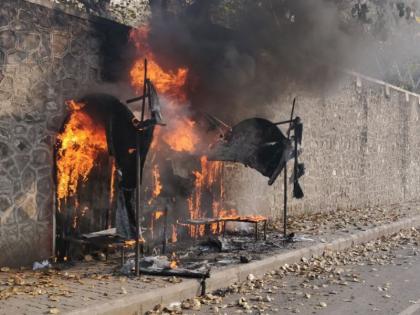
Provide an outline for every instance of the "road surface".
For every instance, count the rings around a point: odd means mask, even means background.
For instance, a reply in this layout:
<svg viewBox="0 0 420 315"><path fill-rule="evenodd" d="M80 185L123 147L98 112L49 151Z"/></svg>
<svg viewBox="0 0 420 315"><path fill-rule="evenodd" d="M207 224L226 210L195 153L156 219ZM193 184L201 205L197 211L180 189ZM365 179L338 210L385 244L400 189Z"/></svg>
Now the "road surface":
<svg viewBox="0 0 420 315"><path fill-rule="evenodd" d="M405 315L420 314L420 233L415 230L409 230L396 236L343 252L337 255L333 253L322 258L305 261L298 265L288 266L265 276L264 279L256 279L250 274L248 282L231 287L227 292L222 292L202 298L183 302L182 314L319 314L337 314L341 315L368 314L388 314Z"/></svg>

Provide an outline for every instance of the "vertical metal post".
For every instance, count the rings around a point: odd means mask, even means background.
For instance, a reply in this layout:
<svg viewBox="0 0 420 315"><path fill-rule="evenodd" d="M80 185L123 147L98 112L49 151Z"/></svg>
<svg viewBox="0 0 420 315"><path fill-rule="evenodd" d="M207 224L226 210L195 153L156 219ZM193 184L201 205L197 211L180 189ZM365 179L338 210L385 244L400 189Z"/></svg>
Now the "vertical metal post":
<svg viewBox="0 0 420 315"><path fill-rule="evenodd" d="M136 133L136 171L137 169L136 178L136 232L135 239L136 243L135 250L135 275L139 276L140 272L139 271L140 245L139 234L140 236L140 218L142 214L141 194L142 178L142 168L141 170L142 161L140 151L141 142L140 139L140 133L138 130ZM144 61L144 78L143 95L141 113L141 122L144 122L144 118L146 95L147 67L147 58Z"/></svg>
<svg viewBox="0 0 420 315"><path fill-rule="evenodd" d="M288 203L287 196L287 161L284 168L284 199L283 218L283 234L285 240L287 236L287 201Z"/></svg>
<svg viewBox="0 0 420 315"><path fill-rule="evenodd" d="M287 205L288 201L287 194L287 160L285 161L284 172L284 198L283 219L283 234L285 241L287 237ZM289 128L287 131L287 139L290 140L290 133L292 125L294 113L295 106L296 102L296 98L294 98L292 108L289 126Z"/></svg>

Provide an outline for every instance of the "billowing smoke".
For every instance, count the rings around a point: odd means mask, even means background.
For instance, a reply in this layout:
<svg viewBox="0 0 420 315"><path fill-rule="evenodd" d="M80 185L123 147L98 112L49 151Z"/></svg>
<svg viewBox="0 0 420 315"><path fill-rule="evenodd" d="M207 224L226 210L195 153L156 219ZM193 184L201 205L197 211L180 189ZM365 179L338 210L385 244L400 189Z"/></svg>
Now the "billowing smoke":
<svg viewBox="0 0 420 315"><path fill-rule="evenodd" d="M189 95L193 107L199 110L219 114L229 120L239 111L248 115L256 115L259 105L270 103L292 82L305 89L323 87L340 74L332 69L349 68L357 70L364 69L370 74L384 78L390 75L388 69L384 70L382 65L389 64L390 57L399 60L399 51L404 49L396 39L401 37L400 26L413 27L415 19L415 6L393 1L291 0L203 0L189 1L175 0L171 1L151 0L152 14L150 25L150 44L160 63L168 68L189 67Z"/></svg>
<svg viewBox="0 0 420 315"><path fill-rule="evenodd" d="M349 51L361 43L358 32L341 23L339 7L327 0L309 1L304 0L264 1L247 0L243 1L201 0L186 6L166 6L161 2L153 2L152 7L153 15L151 21L150 44L162 63L169 67L187 66L190 70L190 97L193 106L201 110L218 113L223 109L223 116L231 117L239 108L255 115L258 105L268 103L279 95L287 83L291 81L310 85L314 82L327 82L326 71L322 68L325 61L334 66L345 67L351 63L352 56Z"/></svg>

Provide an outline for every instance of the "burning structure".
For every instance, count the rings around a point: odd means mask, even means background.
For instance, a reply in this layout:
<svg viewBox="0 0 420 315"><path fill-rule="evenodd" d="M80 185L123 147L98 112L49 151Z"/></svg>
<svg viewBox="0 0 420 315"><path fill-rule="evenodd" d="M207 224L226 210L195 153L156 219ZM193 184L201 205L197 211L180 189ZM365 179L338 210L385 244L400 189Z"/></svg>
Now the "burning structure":
<svg viewBox="0 0 420 315"><path fill-rule="evenodd" d="M128 241L140 237L142 242L153 246L153 239L176 242L182 229L181 237L196 238L225 231L226 222L231 221L254 223L258 230L258 223L268 221L264 216L240 215L238 209L225 209L222 161L240 162L255 169L270 179L268 184L272 185L290 158L297 160L297 143L301 143L301 132L295 132L295 151L292 150L292 144L275 124L263 119L248 119L232 128L213 116L206 116L210 124L205 132L202 121L200 130L198 121L186 115L187 111L183 107L187 101L185 91L187 69L179 69L175 72L164 71L156 62L147 45L147 29L139 29L130 33L135 45L147 59L142 63L137 60L130 72L132 85L137 90L143 90L142 96L131 99L126 102L142 101L143 105L138 112L139 118L126 106L111 96L104 94L88 95L77 101L68 101L70 113L57 139L56 150L58 225L59 245L57 255L63 259L69 256L69 242L93 227L105 229L116 225L116 235ZM104 199L109 201L107 206L98 208L97 196L92 199L91 181L95 187L108 186ZM173 114L167 124L163 123L159 102L159 92L164 97L165 109ZM149 150L152 157L146 175L144 167ZM215 133L208 129L213 126L223 133L218 141ZM294 125L298 120L289 120L290 127L296 130L302 124ZM96 208L102 218L87 214ZM151 118L145 121L146 101ZM144 174L151 184L142 186ZM302 194L295 175L295 185ZM99 169L100 176L95 175L94 168ZM106 153L114 158L106 158Z"/></svg>
<svg viewBox="0 0 420 315"><path fill-rule="evenodd" d="M61 246L65 238L113 227L129 227L124 232L132 238L133 230L128 223L133 214L136 150L136 133L146 127L137 125L142 116L138 102L124 104L123 100L143 94L144 78L144 58L148 59L148 75L161 101L164 126L155 126L144 170L144 188L142 192L144 237L151 242L161 242L163 233L173 243L184 238L195 238L208 233L221 233L226 222L235 219L257 221L263 217L280 217L283 207L283 180L278 180L270 187L257 170L273 182L282 169L277 169L278 163L298 154L290 152L286 128L280 129L266 121L277 122L288 118L293 96L299 91L298 112L307 125L301 155L308 171L302 181L305 199L291 201L291 211L317 211L393 203L415 199L418 194L417 132L418 95L377 80L350 72L320 78L309 74L331 73L317 63L309 62L308 51L318 58L330 59L333 49L322 49L326 43L338 43L339 53L347 51L346 36L340 33L330 7L310 7L321 15L311 16L297 3L289 13L303 14L312 25L299 24L297 36L293 31L293 14L283 14L289 18L277 20L257 15L248 24L241 20L233 27L205 15L206 7L192 6L183 18L188 23L182 24L170 14L159 6L152 8L153 18L149 27L135 30L96 18L80 18L23 0L18 2L6 0L1 12L0 45L0 175L0 264L17 265L58 254L66 257ZM263 23L268 20L282 27L281 38L293 44L274 43L270 26ZM323 34L321 43L305 41L309 29ZM287 46L303 49L303 57L281 48ZM261 162L266 155L273 159L267 165ZM254 130L241 139L242 129ZM253 159L245 158L240 152L247 151ZM240 162L251 167L221 161ZM258 135L259 125L266 133ZM204 218L221 220L199 222ZM266 139L262 148L258 139ZM303 67L293 67L304 60ZM261 119L245 120L258 115ZM117 214L122 207L124 215Z"/></svg>

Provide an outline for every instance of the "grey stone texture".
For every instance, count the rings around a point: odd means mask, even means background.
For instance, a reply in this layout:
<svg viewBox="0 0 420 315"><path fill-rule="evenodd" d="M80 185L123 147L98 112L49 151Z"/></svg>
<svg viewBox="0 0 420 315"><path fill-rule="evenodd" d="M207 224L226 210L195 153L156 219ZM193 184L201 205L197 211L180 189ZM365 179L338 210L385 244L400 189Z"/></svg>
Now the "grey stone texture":
<svg viewBox="0 0 420 315"><path fill-rule="evenodd" d="M1 0L0 12L0 265L17 265L29 263L52 255L54 210L53 151L54 141L66 115L64 99L76 97L100 81L101 70L100 63L99 37L92 25L92 21L22 0ZM352 74L346 74L326 90L313 92L291 86L276 103L267 105L265 117L274 121L288 118L293 97L298 96L297 113L305 123L302 160L306 165L307 172L301 182L306 196L302 201L291 200L290 211L323 211L341 208L363 208L375 205L385 205L418 199L420 167L418 160L420 153L419 96L392 87L388 89L384 83L366 78L358 78ZM236 208L242 213L254 213L276 216L281 216L283 199L282 174L274 186L269 187L266 179L255 171L235 164L227 164L225 168L226 208Z"/></svg>
<svg viewBox="0 0 420 315"><path fill-rule="evenodd" d="M396 204L404 201L419 200L420 154L420 130L419 115L420 111L419 96L370 78L347 73L326 90L309 92L296 87L283 94L277 103L272 105L265 117L274 121L286 120L290 115L291 104L294 96L298 96L296 112L304 122L303 152L300 159L306 165L306 173L301 182L306 197L301 200L292 200L291 195L292 185L288 185L289 197L289 211L294 212L324 211L337 209L366 208L370 206ZM251 169L236 165L228 165L225 179L226 197L231 207L235 207L244 213L253 213L279 217L283 211L283 173L273 186L268 186L267 179ZM293 163L289 163L289 176L291 172Z"/></svg>
<svg viewBox="0 0 420 315"><path fill-rule="evenodd" d="M100 61L98 46L99 41L89 21L22 0L2 0L0 7L0 254L0 265L13 265L26 264L52 255L53 241L54 188L53 177L53 150L56 133L61 126L66 114L64 99L77 97L83 90L99 81Z"/></svg>

